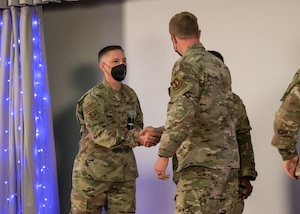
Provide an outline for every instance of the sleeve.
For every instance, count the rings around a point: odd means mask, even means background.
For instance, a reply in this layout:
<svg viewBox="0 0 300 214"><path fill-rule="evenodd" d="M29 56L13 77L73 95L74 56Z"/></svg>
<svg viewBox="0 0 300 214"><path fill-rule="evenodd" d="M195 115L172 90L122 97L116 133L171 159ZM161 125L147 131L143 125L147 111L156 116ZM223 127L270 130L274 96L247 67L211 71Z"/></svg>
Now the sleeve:
<svg viewBox="0 0 300 214"><path fill-rule="evenodd" d="M257 172L255 169L255 165L254 152L250 134L251 128L247 114L246 109L241 99L238 103L239 109L240 115L241 115L239 119L239 127L236 132L237 140L239 149L240 157L240 177L247 177L251 180L255 180L257 176Z"/></svg>
<svg viewBox="0 0 300 214"><path fill-rule="evenodd" d="M120 121L114 121L115 116L108 113L104 113L105 111L105 101L101 98L95 97L91 95L87 95L84 100L82 104L83 118L85 126L87 130L88 136L90 138L97 144L104 147L113 149L116 148L131 148L135 147L139 145L138 136L140 128L135 132L127 132L124 127L123 129ZM140 121L141 114L139 112L139 117L138 121Z"/></svg>
<svg viewBox="0 0 300 214"><path fill-rule="evenodd" d="M140 103L137 97L137 103L135 107L136 111L136 117L134 123L134 128L138 129L139 130L143 129L144 124L143 123L143 114L141 108Z"/></svg>
<svg viewBox="0 0 300 214"><path fill-rule="evenodd" d="M198 80L194 72L193 73L192 65L186 62L176 62L173 68L170 91L170 100L168 104L167 116L167 120L165 124L165 130L161 138L159 151L159 155L165 157L173 157L175 154L177 149L181 144L187 136L189 131L189 125L195 114L196 103L198 103L200 91Z"/></svg>
<svg viewBox="0 0 300 214"><path fill-rule="evenodd" d="M275 119L273 125L274 131L274 135L272 139L272 145L277 148L282 157L283 160L289 160L298 155L296 147L297 142L298 138L298 133L300 121L300 84L298 83L292 87L289 91L289 93L285 95L283 101L282 99L282 104L278 111L275 114Z"/></svg>

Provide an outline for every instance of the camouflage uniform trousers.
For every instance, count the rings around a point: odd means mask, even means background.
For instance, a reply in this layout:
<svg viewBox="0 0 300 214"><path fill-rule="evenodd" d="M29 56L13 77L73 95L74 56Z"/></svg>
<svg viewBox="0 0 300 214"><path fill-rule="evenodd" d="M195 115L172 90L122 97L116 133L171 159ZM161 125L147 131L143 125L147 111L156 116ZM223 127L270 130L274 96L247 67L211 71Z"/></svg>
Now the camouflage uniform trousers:
<svg viewBox="0 0 300 214"><path fill-rule="evenodd" d="M136 209L136 199L135 195L136 191L136 181L116 182L109 182L97 181L89 179L77 177L78 178L73 178L73 188L71 194L71 209L70 214L101 214L104 207L106 214L134 214Z"/></svg>
<svg viewBox="0 0 300 214"><path fill-rule="evenodd" d="M211 169L204 167L188 167L181 172L177 185L176 196L176 214L235 214L236 210L236 206L238 202L238 186L239 182L238 177L238 169L229 169L226 171Z"/></svg>

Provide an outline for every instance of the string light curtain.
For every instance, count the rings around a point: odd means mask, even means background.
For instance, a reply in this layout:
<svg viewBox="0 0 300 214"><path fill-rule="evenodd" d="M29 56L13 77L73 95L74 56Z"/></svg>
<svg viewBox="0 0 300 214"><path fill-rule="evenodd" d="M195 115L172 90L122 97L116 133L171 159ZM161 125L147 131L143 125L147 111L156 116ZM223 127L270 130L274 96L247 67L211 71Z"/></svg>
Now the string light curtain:
<svg viewBox="0 0 300 214"><path fill-rule="evenodd" d="M59 214L59 203L54 143L50 97L48 83L47 68L45 54L42 18L42 8L41 4L49 2L44 0L0 0L0 96L2 100L0 108L0 214ZM61 2L56 0L52 2Z"/></svg>

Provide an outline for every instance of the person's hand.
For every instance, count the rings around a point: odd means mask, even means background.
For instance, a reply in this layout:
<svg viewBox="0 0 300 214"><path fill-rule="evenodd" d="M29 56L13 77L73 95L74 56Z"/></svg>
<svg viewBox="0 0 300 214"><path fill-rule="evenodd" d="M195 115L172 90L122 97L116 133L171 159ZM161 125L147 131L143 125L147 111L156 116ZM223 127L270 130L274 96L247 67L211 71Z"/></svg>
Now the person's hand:
<svg viewBox="0 0 300 214"><path fill-rule="evenodd" d="M287 175L293 179L293 180L297 180L298 178L299 177L295 175L297 165L299 160L299 156L295 156L295 157L289 160L285 160L284 163L284 169Z"/></svg>
<svg viewBox="0 0 300 214"><path fill-rule="evenodd" d="M139 134L139 140L140 144L146 147L149 147L154 146L158 143L159 143L162 132L163 129L160 127L156 128L149 126L141 130Z"/></svg>
<svg viewBox="0 0 300 214"><path fill-rule="evenodd" d="M153 129L157 130L155 131L157 132L161 134L162 134L164 130L164 126L161 126Z"/></svg>
<svg viewBox="0 0 300 214"><path fill-rule="evenodd" d="M251 195L253 188L253 187L250 182L250 180L246 177L242 177L241 181L240 182L239 189L240 193L239 191L240 198L239 199L241 200L246 199Z"/></svg>
<svg viewBox="0 0 300 214"><path fill-rule="evenodd" d="M166 174L166 172L165 172L168 165L169 159L170 158L164 157L159 157L156 163L154 168L155 170L156 175L159 179L164 180L165 180L169 179L170 175L171 174Z"/></svg>

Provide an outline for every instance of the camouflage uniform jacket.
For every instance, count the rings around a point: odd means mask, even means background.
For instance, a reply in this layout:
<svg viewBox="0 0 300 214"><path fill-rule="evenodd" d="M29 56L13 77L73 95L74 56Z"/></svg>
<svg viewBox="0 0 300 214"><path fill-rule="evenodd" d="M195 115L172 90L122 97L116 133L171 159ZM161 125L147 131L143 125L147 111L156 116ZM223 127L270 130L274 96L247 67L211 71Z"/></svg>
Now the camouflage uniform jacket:
<svg viewBox="0 0 300 214"><path fill-rule="evenodd" d="M101 83L94 87L81 97L77 103L76 112L77 118L81 126L81 133L80 148L75 160L73 174L79 176L100 181L114 181L121 182L136 179L138 175L136 163L132 148L138 146L138 131L130 132L126 131L128 115L128 111L136 111L136 117L134 127L140 131L143 127L143 117L138 98L135 92L128 86L123 83L121 92L114 91L109 85L105 78Z"/></svg>
<svg viewBox="0 0 300 214"><path fill-rule="evenodd" d="M224 169L239 168L239 154L235 131L236 117L234 117L234 108L233 97L231 89L231 82L230 73L227 67L216 57L214 57L205 50L201 43L190 46L179 60L175 63L172 71L172 75L170 91L170 100L168 104L167 119L165 126L165 130L161 138L159 150L159 155L165 157L173 157L173 166L175 171L180 172L181 170L191 166L201 166L216 169Z"/></svg>
<svg viewBox="0 0 300 214"><path fill-rule="evenodd" d="M289 160L298 155L296 147L298 137L298 133L300 122L300 68L294 76L292 81L281 99L282 103L281 107L279 109L275 114L274 127L274 135L272 139L272 145L276 147L281 155L283 160Z"/></svg>
<svg viewBox="0 0 300 214"><path fill-rule="evenodd" d="M234 94L233 95L234 101L235 103L236 111L238 119L236 129L236 135L239 149L240 157L240 172L239 176L242 177L246 176L251 180L255 180L257 176L257 173L255 169L254 153L251 139L251 135L250 132L251 128L244 104L243 103L243 102L238 95Z"/></svg>

